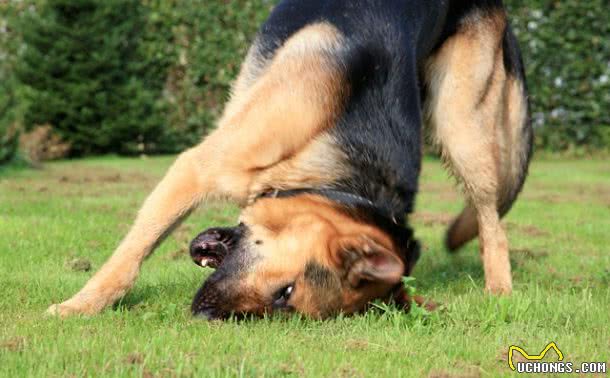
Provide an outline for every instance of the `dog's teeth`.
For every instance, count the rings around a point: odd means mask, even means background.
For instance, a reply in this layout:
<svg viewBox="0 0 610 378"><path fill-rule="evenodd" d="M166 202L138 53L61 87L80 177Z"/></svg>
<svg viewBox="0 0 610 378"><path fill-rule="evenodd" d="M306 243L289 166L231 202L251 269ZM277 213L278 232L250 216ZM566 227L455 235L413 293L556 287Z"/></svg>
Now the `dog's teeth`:
<svg viewBox="0 0 610 378"><path fill-rule="evenodd" d="M200 264L202 268L203 267L207 267L208 263L208 261L209 260L205 259L203 260L202 260Z"/></svg>

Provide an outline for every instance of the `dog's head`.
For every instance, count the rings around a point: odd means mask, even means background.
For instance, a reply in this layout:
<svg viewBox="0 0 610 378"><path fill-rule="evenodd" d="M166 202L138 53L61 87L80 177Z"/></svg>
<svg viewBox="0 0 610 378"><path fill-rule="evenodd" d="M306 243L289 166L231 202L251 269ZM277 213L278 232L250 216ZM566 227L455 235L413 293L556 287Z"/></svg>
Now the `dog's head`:
<svg viewBox="0 0 610 378"><path fill-rule="evenodd" d="M244 210L240 218L241 224L232 228L212 228L198 235L191 244L191 256L198 265L216 268L215 272L205 281L193 300L192 309L194 314L210 319L222 319L234 314L262 315L280 311L301 313L314 318L325 318L341 312L348 314L364 310L370 301L380 298L388 298L404 274L409 274L419 254L417 243L411 239L410 230L404 229L407 234L396 238L370 222L362 220L321 196L301 195L288 198L263 198Z"/></svg>

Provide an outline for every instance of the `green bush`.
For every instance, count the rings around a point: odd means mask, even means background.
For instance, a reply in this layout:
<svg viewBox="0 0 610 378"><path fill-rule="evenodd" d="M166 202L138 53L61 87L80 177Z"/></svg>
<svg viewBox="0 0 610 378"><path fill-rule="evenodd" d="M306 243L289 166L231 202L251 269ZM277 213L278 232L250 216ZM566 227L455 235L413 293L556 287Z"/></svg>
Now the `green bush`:
<svg viewBox="0 0 610 378"><path fill-rule="evenodd" d="M538 0L508 0L508 6L510 15L523 50L531 95L532 117L538 146L554 150L563 150L577 146L610 147L610 58L610 8L607 0L576 1Z"/></svg>
<svg viewBox="0 0 610 378"><path fill-rule="evenodd" d="M522 47L527 71L532 109L532 120L535 130L537 147L555 150L563 150L580 146L595 148L610 147L610 44L607 39L610 34L610 14L606 0L579 1L533 0L507 0L510 18ZM168 74L170 108L169 123L174 128L184 128L190 136L192 129L198 135L213 125L213 120L218 116L227 97L230 83L238 71L238 66L255 31L265 18L274 2L265 0L234 2L177 0L164 7L173 8L161 17L172 27L177 59Z"/></svg>
<svg viewBox="0 0 610 378"><path fill-rule="evenodd" d="M21 23L25 50L21 55L18 76L29 89L26 93L28 107L23 118L27 128L39 124L51 124L60 135L71 144L74 155L109 152L130 153L155 151L163 140L163 120L160 116L158 102L161 86L149 75L150 67L140 49L141 35L147 20L145 11L138 0L47 0L38 12L32 14Z"/></svg>
<svg viewBox="0 0 610 378"><path fill-rule="evenodd" d="M164 62L172 64L167 73L164 100L167 110L166 115L172 140L182 147L194 144L213 126L215 120L220 114L229 92L231 82L237 74L242 60L255 33L270 11L274 2L245 0L237 2L177 0L154 0L145 2L150 9L149 38L150 45L168 47L156 49L156 56L165 56Z"/></svg>
<svg viewBox="0 0 610 378"><path fill-rule="evenodd" d="M25 1L18 4L14 4L10 2L0 2L0 164L10 161L13 157L16 151L20 126L19 117L21 107L18 97L19 97L20 87L13 74L17 59L20 42L19 34L15 28L15 21L19 15L30 3Z"/></svg>
<svg viewBox="0 0 610 378"><path fill-rule="evenodd" d="M13 158L17 150L18 132L16 128L12 127L8 123L4 122L0 122L0 165L9 161ZM1 104L4 100L0 97L0 111L3 111L5 104Z"/></svg>
<svg viewBox="0 0 610 378"><path fill-rule="evenodd" d="M14 93L14 83L6 78L3 81L0 75L0 164L4 163L11 160L16 152L18 137L18 132L14 110L16 103Z"/></svg>

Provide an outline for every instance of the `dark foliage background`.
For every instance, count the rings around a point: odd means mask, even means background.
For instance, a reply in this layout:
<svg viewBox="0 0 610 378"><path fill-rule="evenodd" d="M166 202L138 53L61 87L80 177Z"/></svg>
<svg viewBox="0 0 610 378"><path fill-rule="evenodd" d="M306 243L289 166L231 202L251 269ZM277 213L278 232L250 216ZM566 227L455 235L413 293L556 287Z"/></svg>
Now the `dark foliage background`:
<svg viewBox="0 0 610 378"><path fill-rule="evenodd" d="M50 124L55 132L72 145L71 155L112 152L126 154L174 152L196 143L213 125L221 110L246 49L256 30L273 6L274 1L256 0L228 1L210 0L0 0L0 161L6 161L14 154L18 132L26 132L37 125ZM507 0L508 11L523 49L528 75L537 147L556 151L601 149L610 146L610 14L608 0Z"/></svg>
<svg viewBox="0 0 610 378"><path fill-rule="evenodd" d="M146 8L142 7L138 0L48 0L36 13L30 12L21 20L22 42L26 47L20 56L16 71L17 77L21 83L29 88L24 97L28 105L23 120L26 125L49 124L65 139L71 142L73 154L116 152L127 153L140 149L147 150L162 138L163 120L156 107L160 91L163 86L163 78L155 74L154 67L147 64L148 58L141 48L147 20Z"/></svg>
<svg viewBox="0 0 610 378"><path fill-rule="evenodd" d="M532 111L532 120L536 130L536 141L538 146L554 150L563 150L581 146L589 146L595 148L607 148L610 144L610 63L610 3L606 0L575 1L539 0L509 0L508 5L510 14L523 50L531 95Z"/></svg>

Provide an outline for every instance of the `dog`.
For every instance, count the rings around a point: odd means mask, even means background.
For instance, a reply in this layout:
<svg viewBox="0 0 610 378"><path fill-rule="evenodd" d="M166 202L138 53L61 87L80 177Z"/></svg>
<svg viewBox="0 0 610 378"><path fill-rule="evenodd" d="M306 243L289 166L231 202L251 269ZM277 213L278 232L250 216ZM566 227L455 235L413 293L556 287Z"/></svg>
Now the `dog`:
<svg viewBox="0 0 610 378"><path fill-rule="evenodd" d="M291 310L317 319L363 311L371 301L406 298L400 288L402 275L410 274L420 252L407 221L417 192L424 136L428 134L439 147L446 165L462 185L467 201L464 209L447 230L446 247L453 252L478 235L487 293L511 294L512 284L507 237L499 219L510 209L524 183L532 150L532 129L529 122L527 87L519 49L501 0L309 0L283 0L274 8L249 50L217 128L197 146L182 153L144 203L133 226L110 259L76 296L47 310L60 316L97 313L124 295L132 287L145 257L203 201L213 198L231 199L243 207L238 227L209 229L198 236L191 245L191 255L197 264L217 268L194 297L192 312L209 319L225 318L233 313L258 315Z"/></svg>

